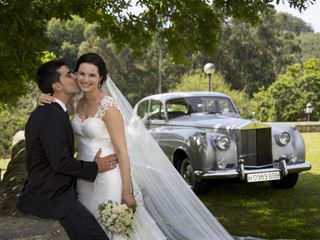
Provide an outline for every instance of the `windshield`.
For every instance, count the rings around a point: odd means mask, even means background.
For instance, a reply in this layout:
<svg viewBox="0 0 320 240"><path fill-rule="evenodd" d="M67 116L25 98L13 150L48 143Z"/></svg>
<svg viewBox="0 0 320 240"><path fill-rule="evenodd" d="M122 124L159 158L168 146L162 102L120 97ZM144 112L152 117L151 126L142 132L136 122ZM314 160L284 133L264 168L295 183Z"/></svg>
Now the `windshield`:
<svg viewBox="0 0 320 240"><path fill-rule="evenodd" d="M174 99L167 101L166 106L167 113L169 118L172 118L193 113L207 113L212 114L217 113L226 114L224 113L238 114L235 108L230 99L223 97L215 97L205 96L203 97L189 97Z"/></svg>

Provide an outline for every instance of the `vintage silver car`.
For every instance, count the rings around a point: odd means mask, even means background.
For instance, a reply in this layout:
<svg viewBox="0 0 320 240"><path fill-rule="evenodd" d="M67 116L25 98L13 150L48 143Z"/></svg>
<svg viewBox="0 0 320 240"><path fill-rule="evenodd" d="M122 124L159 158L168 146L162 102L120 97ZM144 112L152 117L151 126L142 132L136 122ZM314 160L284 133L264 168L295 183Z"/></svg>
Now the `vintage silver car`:
<svg viewBox="0 0 320 240"><path fill-rule="evenodd" d="M145 125L162 149L185 180L196 193L202 193L206 191L206 180L213 179L238 178L250 182L268 181L274 188L292 188L297 183L299 172L311 169L311 164L305 161L305 147L303 138L295 127L285 124L272 122L264 123L251 119L242 119L238 111L229 96L216 92L177 92L153 95L144 98L135 105L134 112L144 121Z"/></svg>

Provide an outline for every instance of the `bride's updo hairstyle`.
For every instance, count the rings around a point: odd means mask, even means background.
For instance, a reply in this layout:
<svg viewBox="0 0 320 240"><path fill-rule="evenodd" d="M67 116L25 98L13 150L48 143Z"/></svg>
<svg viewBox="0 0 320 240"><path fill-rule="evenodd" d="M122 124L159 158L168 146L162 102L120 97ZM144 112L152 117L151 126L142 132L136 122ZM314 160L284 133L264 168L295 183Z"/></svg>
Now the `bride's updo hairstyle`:
<svg viewBox="0 0 320 240"><path fill-rule="evenodd" d="M98 68L99 74L101 77L101 79L99 83L99 87L101 87L104 82L106 81L107 75L107 68L105 63L103 59L98 54L94 53L88 53L81 55L79 59L77 61L75 71L77 72L79 68L80 64L85 63L92 64L96 66Z"/></svg>

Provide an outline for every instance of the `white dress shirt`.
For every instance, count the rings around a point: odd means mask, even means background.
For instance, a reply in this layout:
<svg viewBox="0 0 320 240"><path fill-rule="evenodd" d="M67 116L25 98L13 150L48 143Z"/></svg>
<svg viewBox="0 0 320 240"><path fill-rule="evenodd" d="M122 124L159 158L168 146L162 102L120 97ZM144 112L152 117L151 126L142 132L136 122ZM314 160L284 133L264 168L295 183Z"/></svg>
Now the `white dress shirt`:
<svg viewBox="0 0 320 240"><path fill-rule="evenodd" d="M55 98L55 102L56 102L62 107L65 112L67 112L67 108L65 104L64 105L64 101L63 103L60 99Z"/></svg>

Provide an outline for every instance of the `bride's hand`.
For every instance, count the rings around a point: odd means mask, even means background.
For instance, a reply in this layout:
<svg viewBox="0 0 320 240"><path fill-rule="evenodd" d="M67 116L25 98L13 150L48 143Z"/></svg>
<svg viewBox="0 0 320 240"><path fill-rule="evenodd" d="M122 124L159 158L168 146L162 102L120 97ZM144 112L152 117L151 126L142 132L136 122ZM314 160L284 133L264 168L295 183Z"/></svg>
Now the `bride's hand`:
<svg viewBox="0 0 320 240"><path fill-rule="evenodd" d="M38 98L38 101L37 102L39 106L42 106L46 104L52 104L50 103L55 102L55 98L53 97L49 94L47 94L41 93Z"/></svg>
<svg viewBox="0 0 320 240"><path fill-rule="evenodd" d="M136 206L136 201L132 193L122 193L122 203L127 205L128 207L135 208Z"/></svg>

